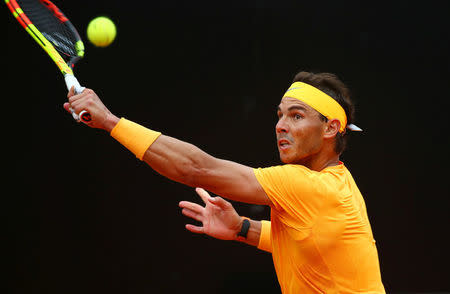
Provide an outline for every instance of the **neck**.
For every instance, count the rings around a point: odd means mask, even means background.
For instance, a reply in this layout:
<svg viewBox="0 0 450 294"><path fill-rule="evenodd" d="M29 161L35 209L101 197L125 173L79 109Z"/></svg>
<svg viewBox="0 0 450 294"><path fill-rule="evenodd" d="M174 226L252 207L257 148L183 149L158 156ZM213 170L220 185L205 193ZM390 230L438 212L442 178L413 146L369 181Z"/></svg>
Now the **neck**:
<svg viewBox="0 0 450 294"><path fill-rule="evenodd" d="M299 164L303 165L308 168L315 171L320 171L328 167L338 165L340 161L339 157L340 156L333 151L335 150L322 150L322 151L316 154L310 156L301 160Z"/></svg>
<svg viewBox="0 0 450 294"><path fill-rule="evenodd" d="M339 156L337 155L333 158L323 159L317 160L307 161L301 164L312 170L316 171L320 171L326 168L331 166L335 166L339 164Z"/></svg>

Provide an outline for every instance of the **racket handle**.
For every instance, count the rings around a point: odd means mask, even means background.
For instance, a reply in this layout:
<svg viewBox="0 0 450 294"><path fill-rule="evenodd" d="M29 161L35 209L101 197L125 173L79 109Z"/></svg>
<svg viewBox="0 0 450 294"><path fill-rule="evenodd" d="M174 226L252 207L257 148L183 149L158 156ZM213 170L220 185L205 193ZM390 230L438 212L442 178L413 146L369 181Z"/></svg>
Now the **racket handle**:
<svg viewBox="0 0 450 294"><path fill-rule="evenodd" d="M85 88L86 87L82 87L74 75L70 74L65 74L64 78L68 90L69 92L72 87L74 87L75 94L79 94L83 92ZM81 122L87 123L91 121L91 117L90 113L85 110L83 110L78 114L77 115L71 107L70 110L74 119L78 122L83 121Z"/></svg>

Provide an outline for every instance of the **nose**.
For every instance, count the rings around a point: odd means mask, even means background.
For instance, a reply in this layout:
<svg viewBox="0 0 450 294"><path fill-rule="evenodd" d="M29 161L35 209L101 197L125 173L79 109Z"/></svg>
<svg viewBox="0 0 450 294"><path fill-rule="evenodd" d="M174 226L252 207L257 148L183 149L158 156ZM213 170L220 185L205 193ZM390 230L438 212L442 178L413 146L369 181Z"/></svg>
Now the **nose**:
<svg viewBox="0 0 450 294"><path fill-rule="evenodd" d="M276 125L276 133L287 133L289 130L288 125L283 117L279 119Z"/></svg>

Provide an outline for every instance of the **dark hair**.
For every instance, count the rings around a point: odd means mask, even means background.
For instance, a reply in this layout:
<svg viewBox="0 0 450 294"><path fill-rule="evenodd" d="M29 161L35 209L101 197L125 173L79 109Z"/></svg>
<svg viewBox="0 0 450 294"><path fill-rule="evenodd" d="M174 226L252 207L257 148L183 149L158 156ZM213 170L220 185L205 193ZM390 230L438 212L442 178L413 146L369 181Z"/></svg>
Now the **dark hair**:
<svg viewBox="0 0 450 294"><path fill-rule="evenodd" d="M314 73L302 71L295 75L293 82L303 82L313 86L330 96L338 102L344 110L347 117L347 124L353 123L354 117L354 106L350 96L350 92L346 85L334 74L330 73ZM342 133L337 133L335 140L335 152L340 155L346 148L348 140L348 135L346 131ZM329 120L320 113L320 119L325 122Z"/></svg>

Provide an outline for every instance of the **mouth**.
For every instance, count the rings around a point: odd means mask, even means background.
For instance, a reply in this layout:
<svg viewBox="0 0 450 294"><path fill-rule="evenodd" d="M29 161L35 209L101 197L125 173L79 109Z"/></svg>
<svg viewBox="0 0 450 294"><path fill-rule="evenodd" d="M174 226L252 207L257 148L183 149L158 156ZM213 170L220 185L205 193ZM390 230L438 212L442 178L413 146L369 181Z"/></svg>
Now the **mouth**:
<svg viewBox="0 0 450 294"><path fill-rule="evenodd" d="M284 139L279 139L278 142L278 146L280 150L286 150L286 149L290 148L291 144L288 140Z"/></svg>

